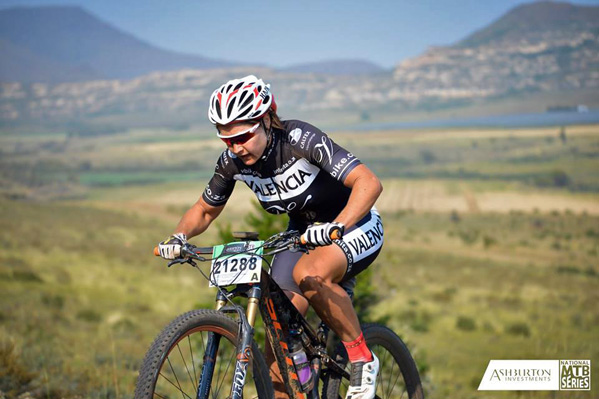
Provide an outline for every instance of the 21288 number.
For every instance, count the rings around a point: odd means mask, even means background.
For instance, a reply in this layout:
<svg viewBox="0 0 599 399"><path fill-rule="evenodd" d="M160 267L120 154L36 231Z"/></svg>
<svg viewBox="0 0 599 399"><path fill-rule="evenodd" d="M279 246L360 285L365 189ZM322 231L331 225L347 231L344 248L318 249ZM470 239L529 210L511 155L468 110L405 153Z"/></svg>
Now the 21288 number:
<svg viewBox="0 0 599 399"><path fill-rule="evenodd" d="M257 265L257 258L253 257L249 258L244 257L240 258L234 258L226 259L223 261L217 261L214 266L213 274L227 273L242 272L248 270L252 271L256 269Z"/></svg>

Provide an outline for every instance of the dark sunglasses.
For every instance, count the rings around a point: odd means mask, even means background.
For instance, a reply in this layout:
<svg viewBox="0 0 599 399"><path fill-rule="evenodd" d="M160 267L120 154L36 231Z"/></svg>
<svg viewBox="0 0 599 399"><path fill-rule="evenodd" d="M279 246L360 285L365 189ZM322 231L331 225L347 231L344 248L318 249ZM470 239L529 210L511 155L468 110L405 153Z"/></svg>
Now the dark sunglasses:
<svg viewBox="0 0 599 399"><path fill-rule="evenodd" d="M226 145L230 147L236 144L240 144L238 145L244 144L254 136L256 132L260 125L260 122L258 122L248 130L238 133L233 136L225 136L220 134L220 131L217 135Z"/></svg>

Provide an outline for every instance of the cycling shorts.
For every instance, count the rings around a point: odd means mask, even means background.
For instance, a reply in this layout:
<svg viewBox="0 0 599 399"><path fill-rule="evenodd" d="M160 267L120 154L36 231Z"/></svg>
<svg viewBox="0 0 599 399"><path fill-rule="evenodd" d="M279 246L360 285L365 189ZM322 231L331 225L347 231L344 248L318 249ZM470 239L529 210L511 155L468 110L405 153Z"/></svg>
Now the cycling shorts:
<svg viewBox="0 0 599 399"><path fill-rule="evenodd" d="M339 284L344 286L347 281L349 286L353 284L352 279L371 264L379 254L384 240L382 219L374 206L370 212L355 225L346 230L341 240L335 240L334 244L341 248L347 260L347 269L342 279ZM299 287L295 282L293 278L293 269L303 254L304 253L285 251L276 255L273 260L271 274L273 278L282 289L300 294L302 293Z"/></svg>

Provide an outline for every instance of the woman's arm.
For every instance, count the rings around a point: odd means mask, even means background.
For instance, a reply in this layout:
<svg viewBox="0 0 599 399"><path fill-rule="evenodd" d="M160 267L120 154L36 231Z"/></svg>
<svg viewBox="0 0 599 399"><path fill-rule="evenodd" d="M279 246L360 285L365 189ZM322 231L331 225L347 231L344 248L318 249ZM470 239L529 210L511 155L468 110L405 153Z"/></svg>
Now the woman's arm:
<svg viewBox="0 0 599 399"><path fill-rule="evenodd" d="M224 208L224 205L216 207L207 204L201 196L196 203L185 213L176 228L174 233L183 233L189 238L201 234L206 230L213 220L217 218Z"/></svg>
<svg viewBox="0 0 599 399"><path fill-rule="evenodd" d="M334 221L341 223L347 228L355 224L367 214L373 206L383 190L382 184L376 175L370 169L362 164L353 169L348 175L344 182L345 186L351 188L351 193L348 202L345 207Z"/></svg>

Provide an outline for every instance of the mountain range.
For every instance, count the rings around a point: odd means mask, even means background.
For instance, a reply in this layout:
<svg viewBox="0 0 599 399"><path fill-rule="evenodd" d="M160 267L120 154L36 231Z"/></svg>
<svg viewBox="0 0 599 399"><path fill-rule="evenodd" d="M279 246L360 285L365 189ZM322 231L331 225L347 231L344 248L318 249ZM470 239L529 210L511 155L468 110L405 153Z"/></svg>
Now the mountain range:
<svg viewBox="0 0 599 399"><path fill-rule="evenodd" d="M45 7L17 7L0 11L0 56L3 61L0 68L0 80L7 81L42 82L53 83L68 81L80 81L96 79L124 79L136 77L159 70L164 71L192 68L203 69L235 66L235 63L198 56L178 53L158 48L116 28L100 20L81 8L73 6L49 6ZM7 64L3 60L11 60Z"/></svg>
<svg viewBox="0 0 599 399"><path fill-rule="evenodd" d="M0 65L0 81L48 83L73 82L102 79L130 79L154 72L187 69L210 69L232 67L241 64L194 55L178 53L156 47L99 19L82 8L74 6L47 6L43 7L18 7L0 10L0 57L3 61ZM382 68L370 62L361 60L335 60L287 67L282 70L289 72L307 72L343 74L364 74L381 72Z"/></svg>
<svg viewBox="0 0 599 399"><path fill-rule="evenodd" d="M235 65L222 61L170 52L152 46L111 27L78 8L68 7L17 8L0 12L0 81L0 123L17 124L23 121L64 124L76 121L107 121L138 125L196 123L205 121L205 107L211 91L224 81L250 73L257 74L271 83L281 109L299 117L319 114L355 114L367 119L372 115L389 119L410 111L440 109L518 96L529 93L546 93L557 101L566 93L573 99L581 92L590 93L591 102L599 104L599 37L599 6L580 6L567 3L536 2L518 6L491 24L451 46L431 47L421 55L400 63L393 71L382 70L375 65L358 60L334 61L294 66L281 70L258 66Z"/></svg>

